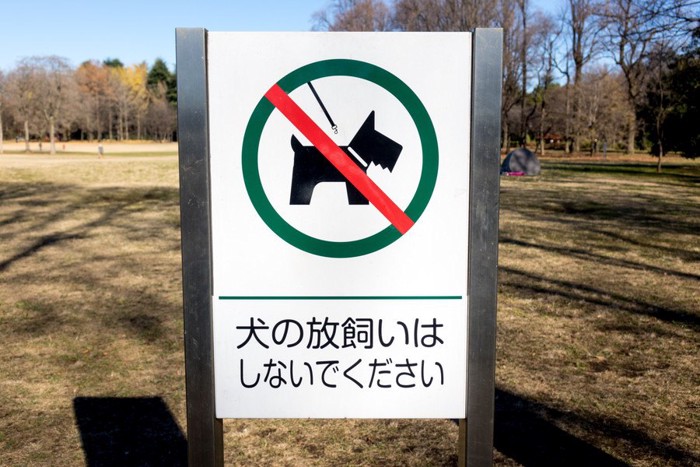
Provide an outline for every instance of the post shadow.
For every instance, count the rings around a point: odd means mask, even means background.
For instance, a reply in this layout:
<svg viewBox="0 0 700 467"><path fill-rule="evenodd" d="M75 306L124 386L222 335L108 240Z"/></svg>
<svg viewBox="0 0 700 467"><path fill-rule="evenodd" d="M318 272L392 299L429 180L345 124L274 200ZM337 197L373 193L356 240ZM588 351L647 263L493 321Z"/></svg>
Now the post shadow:
<svg viewBox="0 0 700 467"><path fill-rule="evenodd" d="M76 422L79 429L87 467L106 466L187 466L187 443L185 437L164 401L159 397L130 398L90 397L78 397L73 400Z"/></svg>
<svg viewBox="0 0 700 467"><path fill-rule="evenodd" d="M579 466L614 467L625 467L629 465L596 447L559 428L540 414L541 409L546 409L538 404L501 389L496 389L495 402L494 448L524 466L560 466L575 467Z"/></svg>

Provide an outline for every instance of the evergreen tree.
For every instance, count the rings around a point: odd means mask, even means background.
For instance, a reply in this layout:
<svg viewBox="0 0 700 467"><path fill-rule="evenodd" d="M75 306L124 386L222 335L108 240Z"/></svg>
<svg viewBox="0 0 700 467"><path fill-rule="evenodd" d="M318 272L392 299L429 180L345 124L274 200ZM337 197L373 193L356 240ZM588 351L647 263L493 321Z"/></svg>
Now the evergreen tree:
<svg viewBox="0 0 700 467"><path fill-rule="evenodd" d="M166 64L162 59L157 58L148 73L147 80L147 84L150 90L154 91L158 89L159 85L165 88L165 96L170 104L176 105L177 101L176 76L171 72Z"/></svg>
<svg viewBox="0 0 700 467"><path fill-rule="evenodd" d="M103 65L110 68L123 68L124 66L123 62L120 61L122 60L116 59L108 58L103 61Z"/></svg>
<svg viewBox="0 0 700 467"><path fill-rule="evenodd" d="M668 137L673 149L680 151L684 156L694 158L700 156L700 103L700 44L695 49L682 56L672 67L670 79L673 92L677 103L667 121Z"/></svg>
<svg viewBox="0 0 700 467"><path fill-rule="evenodd" d="M700 97L700 43L683 55L675 55L672 51L656 54L657 60L650 60L647 66L649 81L644 103L640 108L640 117L645 123L646 135L652 142L651 152L660 158L668 151L680 151L684 157L694 158L700 156Z"/></svg>

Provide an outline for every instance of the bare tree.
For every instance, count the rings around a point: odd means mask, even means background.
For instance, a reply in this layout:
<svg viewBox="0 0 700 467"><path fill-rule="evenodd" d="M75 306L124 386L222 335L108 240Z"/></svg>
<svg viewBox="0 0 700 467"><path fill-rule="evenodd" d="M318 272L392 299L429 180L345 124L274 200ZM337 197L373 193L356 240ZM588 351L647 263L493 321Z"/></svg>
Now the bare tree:
<svg viewBox="0 0 700 467"><path fill-rule="evenodd" d="M136 124L136 135L137 139L142 139L142 124L148 108L149 100L147 85L147 77L148 71L146 63L142 62L141 64L135 65L129 68L128 78L128 82L130 90L129 98Z"/></svg>
<svg viewBox="0 0 700 467"><path fill-rule="evenodd" d="M84 129L88 134L88 139L101 139L109 123L108 118L111 91L109 80L109 68L97 62L89 61L84 63L76 70L75 75L81 98L79 100L82 108L81 117L83 124L81 131Z"/></svg>
<svg viewBox="0 0 700 467"><path fill-rule="evenodd" d="M515 0L501 0L498 12L497 24L503 29L503 76L501 109L502 141L502 149L505 153L509 150L511 129L516 123L511 126L510 113L522 97L521 86L521 78L522 69L520 62L521 39L522 35L517 16L517 8Z"/></svg>
<svg viewBox="0 0 700 467"><path fill-rule="evenodd" d="M571 50L568 44L570 44L570 38L564 32L564 24L563 20L560 24L562 34L561 36L562 40L566 46L561 53L556 54L554 60L555 67L564 79L564 94L563 105L561 105L559 110L560 116L564 124L563 129L564 140L565 144L564 149L567 154L572 151L572 133L573 121L571 99L571 91L573 79L572 74L572 69ZM566 13L562 13L562 18L565 17Z"/></svg>
<svg viewBox="0 0 700 467"><path fill-rule="evenodd" d="M130 112L131 108L130 103L130 89L126 79L126 69L123 67L111 68L111 77L110 82L113 93L113 103L116 110L117 122L117 139L122 140L129 139Z"/></svg>
<svg viewBox="0 0 700 467"><path fill-rule="evenodd" d="M696 3L691 0L610 0L600 13L605 30L606 48L610 56L620 68L626 81L628 102L630 110L626 120L628 128L627 141L627 151L633 154L635 150L635 139L637 132L637 112L644 92L647 75L643 64L654 45L663 42L677 46L690 36L687 28L693 26L686 11Z"/></svg>
<svg viewBox="0 0 700 467"><path fill-rule="evenodd" d="M598 15L602 5L596 0L568 0L566 12L562 19L564 26L565 34L567 35L568 53L565 64L565 74L568 87L571 81L571 71L568 64L573 63L573 95L566 105L571 107L570 120L572 124L567 139L573 142L572 149L577 152L580 150L580 142L582 130L579 124L581 120L580 110L581 92L580 88L585 66L595 58L600 50L599 33L601 28Z"/></svg>
<svg viewBox="0 0 700 467"><path fill-rule="evenodd" d="M146 130L158 140L163 141L170 140L175 129L176 125L176 113L174 107L167 101L165 83L159 82L151 92L149 106L146 115Z"/></svg>
<svg viewBox="0 0 700 467"><path fill-rule="evenodd" d="M314 13L314 29L332 31L388 31L392 29L392 13L389 7L381 0L334 0L327 8Z"/></svg>
<svg viewBox="0 0 700 467"><path fill-rule="evenodd" d="M395 13L396 23L400 29L410 31L468 31L477 27L495 26L498 17L497 10L497 0L397 0L395 4Z"/></svg>
<svg viewBox="0 0 700 467"><path fill-rule="evenodd" d="M625 116L630 111L625 96L625 84L620 72L602 64L592 67L584 73L581 80L580 121L578 125L583 129L592 155L601 148L605 142L616 147L623 144L626 129Z"/></svg>
<svg viewBox="0 0 700 467"><path fill-rule="evenodd" d="M55 133L57 126L65 123L64 118L69 114L66 110L66 106L73 96L75 89L72 70L65 59L53 56L45 57L32 57L21 60L16 68L8 75L8 95L19 120L23 122L24 131L25 149L29 153L30 128L36 128L40 137L48 131L51 144L51 153L55 155Z"/></svg>
<svg viewBox="0 0 700 467"><path fill-rule="evenodd" d="M62 124L67 105L75 94L75 89L72 69L65 59L55 56L33 57L26 60L27 64L35 69L37 86L36 85L38 108L47 125L50 141L50 153L55 155L55 135L57 124Z"/></svg>
<svg viewBox="0 0 700 467"><path fill-rule="evenodd" d="M22 122L26 152L30 152L30 125L33 125L39 112L38 107L38 83L36 67L31 63L24 60L19 62L17 67L8 74L7 91L7 95L17 119Z"/></svg>
<svg viewBox="0 0 700 467"><path fill-rule="evenodd" d="M468 31L477 27L502 27L504 31L504 96L502 100L502 115L504 147L509 147L510 133L509 114L518 102L524 101L523 91L526 87L527 73L527 65L521 65L528 54L523 48L527 49L528 45L524 37L527 19L518 15L517 5L522 5L521 11L527 12L527 0L396 0L393 5L393 20L391 10L384 2L377 0L334 0L327 9L319 12L315 15L316 29L331 30L381 30L394 29L404 31ZM521 82L524 71L525 77Z"/></svg>
<svg viewBox="0 0 700 467"><path fill-rule="evenodd" d="M113 140L115 127L117 128L117 137L123 140L123 128L124 116L122 112L125 108L124 102L127 100L128 92L119 76L124 67L123 63L118 59L108 59L103 61L103 65L108 71L108 83L107 90L108 102L106 115L108 139Z"/></svg>
<svg viewBox="0 0 700 467"><path fill-rule="evenodd" d="M651 128L647 128L647 132L653 139L652 153L657 157L657 174L662 172L662 160L665 154L666 121L677 102L672 91L672 86L670 68L672 63L676 61L676 56L673 50L659 43L652 51L645 62L645 68L648 74L646 90L642 112L642 117Z"/></svg>
<svg viewBox="0 0 700 467"><path fill-rule="evenodd" d="M557 26L552 16L537 11L534 16L534 22L532 34L532 54L537 84L532 94L533 102L533 110L537 117L537 148L541 156L545 154L545 134L551 130L551 125L549 111L550 95L554 86L555 55L560 31L557 30Z"/></svg>
<svg viewBox="0 0 700 467"><path fill-rule="evenodd" d="M528 83L528 69L530 37L530 32L528 28L529 4L529 0L516 0L519 15L520 25L519 64L521 68L520 74L521 80L520 93L520 135L521 145L524 147L527 141L527 124L528 116L526 110Z"/></svg>
<svg viewBox="0 0 700 467"><path fill-rule="evenodd" d="M442 17L440 13L440 4L443 3L439 0L398 0L395 4L395 20L399 29L406 31L425 31L430 32L443 30Z"/></svg>
<svg viewBox="0 0 700 467"><path fill-rule="evenodd" d="M3 113L5 109L4 103L5 97L5 86L6 82L4 73L0 69L0 154L3 154L4 150L3 145L4 141L3 122Z"/></svg>
<svg viewBox="0 0 700 467"><path fill-rule="evenodd" d="M502 119L503 146L506 151L510 145L510 127L509 116L511 111L522 98L522 88L521 81L523 68L521 64L523 41L523 29L518 19L517 2L521 1L525 5L528 0L397 0L395 4L395 22L398 29L408 31L468 31L477 27L500 27L504 30Z"/></svg>

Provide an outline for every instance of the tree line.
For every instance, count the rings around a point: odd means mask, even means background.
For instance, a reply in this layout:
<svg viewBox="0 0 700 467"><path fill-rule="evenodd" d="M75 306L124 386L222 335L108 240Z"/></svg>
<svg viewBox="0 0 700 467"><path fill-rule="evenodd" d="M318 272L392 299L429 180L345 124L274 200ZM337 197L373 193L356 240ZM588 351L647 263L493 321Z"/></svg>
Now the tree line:
<svg viewBox="0 0 700 467"><path fill-rule="evenodd" d="M74 139L83 140L122 140L139 139L172 140L176 130L176 78L162 59L157 59L150 68L144 63L126 66L119 59L109 59L102 61L86 61L76 68L72 67L66 59L54 55L21 59L16 67L5 74L0 71L0 152L4 137L24 141L27 152L31 140L49 142L51 153L55 153L56 142Z"/></svg>
<svg viewBox="0 0 700 467"><path fill-rule="evenodd" d="M621 150L631 153L640 150L652 151L660 159L667 151L678 151L689 157L700 155L700 48L699 0L563 0L561 11L544 11L534 8L530 0L332 0L327 7L314 15L315 29L333 31L468 31L478 27L498 27L504 30L502 120L502 143L504 151L516 145L532 145L542 154L546 148L557 147L567 152Z"/></svg>
<svg viewBox="0 0 700 467"><path fill-rule="evenodd" d="M540 11L528 0L331 0L327 7L314 15L315 29L333 31L468 31L478 27L500 27L504 30L502 115L502 149L530 145L543 154L546 148L558 148L568 152L622 150L631 153L640 150L651 151L659 160L671 150L693 158L700 153L700 0L564 0L561 11ZM24 140L29 151L29 140L48 140L54 152L56 139L118 140L141 139L172 140L176 133L176 78L163 61L158 58L150 68L144 63L126 66L118 60L88 61L74 69L63 57L26 57L5 75L0 70L0 153L4 137Z"/></svg>

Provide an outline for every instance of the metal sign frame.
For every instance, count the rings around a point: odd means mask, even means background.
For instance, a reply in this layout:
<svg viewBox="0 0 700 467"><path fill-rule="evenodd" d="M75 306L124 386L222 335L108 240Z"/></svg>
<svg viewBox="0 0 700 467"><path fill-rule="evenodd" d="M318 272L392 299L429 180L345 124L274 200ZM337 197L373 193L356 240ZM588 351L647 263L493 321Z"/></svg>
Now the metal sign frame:
<svg viewBox="0 0 700 467"><path fill-rule="evenodd" d="M178 124L184 327L187 413L188 460L190 466L223 466L223 437L222 420L215 417L212 306L212 263L209 132L207 61L207 31L202 28L177 28L176 33L176 56L178 83ZM466 412L459 429L459 464L472 466L491 465L493 443L496 315L500 144L500 117L502 66L502 29L475 29L472 38L472 101L469 217L468 284L468 320Z"/></svg>

